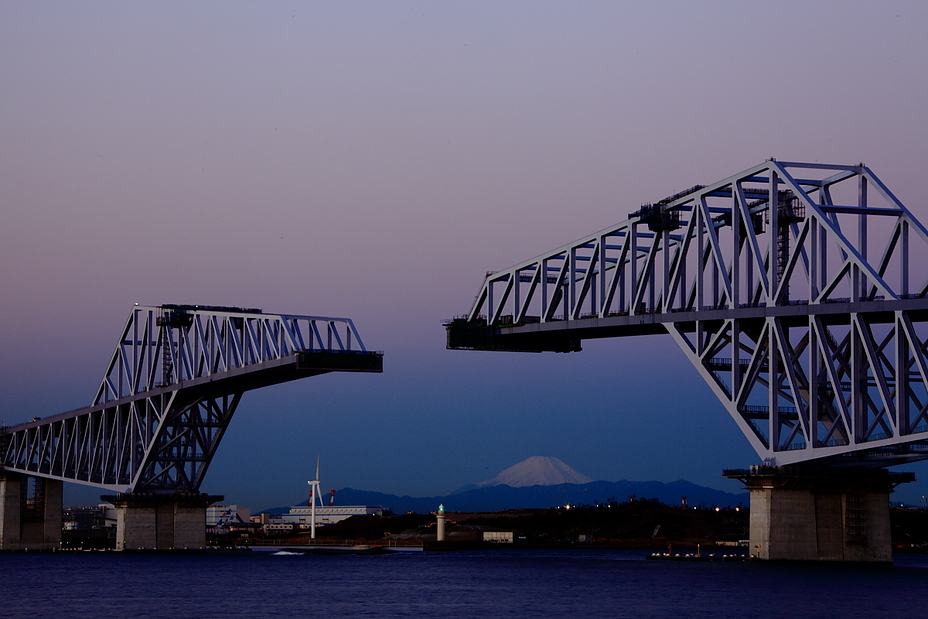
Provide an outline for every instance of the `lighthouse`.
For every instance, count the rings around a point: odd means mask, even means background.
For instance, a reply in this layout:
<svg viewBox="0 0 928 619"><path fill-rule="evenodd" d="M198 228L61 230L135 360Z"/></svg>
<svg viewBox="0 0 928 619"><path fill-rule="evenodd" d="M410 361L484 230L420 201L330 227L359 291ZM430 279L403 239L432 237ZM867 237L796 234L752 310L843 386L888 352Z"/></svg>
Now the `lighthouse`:
<svg viewBox="0 0 928 619"><path fill-rule="evenodd" d="M437 512L437 541L445 541L445 509L441 503Z"/></svg>

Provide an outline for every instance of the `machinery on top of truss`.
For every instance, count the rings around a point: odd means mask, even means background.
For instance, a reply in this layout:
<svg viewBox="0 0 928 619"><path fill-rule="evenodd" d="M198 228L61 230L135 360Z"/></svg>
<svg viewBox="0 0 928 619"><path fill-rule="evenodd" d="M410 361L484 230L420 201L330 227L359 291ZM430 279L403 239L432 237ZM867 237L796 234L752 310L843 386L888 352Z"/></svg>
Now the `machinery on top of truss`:
<svg viewBox="0 0 928 619"><path fill-rule="evenodd" d="M0 470L90 485L121 493L197 493L212 457L245 391L333 371L382 372L382 352L367 351L351 319L340 318L269 314L254 309L168 304L155 307L134 306L91 406L4 429L0 433Z"/></svg>
<svg viewBox="0 0 928 619"><path fill-rule="evenodd" d="M468 315L446 322L448 349L569 352L580 350L582 339L669 333L720 399L764 462L773 466L815 461L831 466L852 465L883 466L928 458L928 232L867 166L783 162L770 160L714 184L694 187L632 212L627 220L505 270L488 274Z"/></svg>

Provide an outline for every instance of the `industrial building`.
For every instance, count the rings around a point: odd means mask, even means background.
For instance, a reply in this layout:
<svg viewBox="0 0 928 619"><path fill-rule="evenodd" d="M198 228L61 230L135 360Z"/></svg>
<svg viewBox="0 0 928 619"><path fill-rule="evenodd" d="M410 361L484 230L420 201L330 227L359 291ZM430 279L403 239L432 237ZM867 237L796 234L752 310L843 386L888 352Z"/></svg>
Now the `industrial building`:
<svg viewBox="0 0 928 619"><path fill-rule="evenodd" d="M265 513L252 517L252 522L260 523L263 527L265 533L279 533L297 530L308 530L311 526L312 511L310 506L292 506L287 514L273 514ZM381 516L384 508L377 506L317 506L315 510L316 526L335 524L353 516Z"/></svg>

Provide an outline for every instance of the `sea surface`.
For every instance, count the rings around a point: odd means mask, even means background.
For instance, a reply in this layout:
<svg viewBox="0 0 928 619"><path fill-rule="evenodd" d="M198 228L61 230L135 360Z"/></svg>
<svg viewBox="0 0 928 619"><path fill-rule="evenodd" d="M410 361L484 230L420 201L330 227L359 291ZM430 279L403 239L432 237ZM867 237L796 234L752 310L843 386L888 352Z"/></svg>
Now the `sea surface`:
<svg viewBox="0 0 928 619"><path fill-rule="evenodd" d="M283 555L266 552L187 554L137 554L106 552L17 553L0 554L0 618L66 617L70 619L109 617L205 618L212 617L484 617L625 617L788 618L928 617L928 555L899 555L892 566L814 565L646 561L644 551L606 550L504 550L408 553L370 556Z"/></svg>

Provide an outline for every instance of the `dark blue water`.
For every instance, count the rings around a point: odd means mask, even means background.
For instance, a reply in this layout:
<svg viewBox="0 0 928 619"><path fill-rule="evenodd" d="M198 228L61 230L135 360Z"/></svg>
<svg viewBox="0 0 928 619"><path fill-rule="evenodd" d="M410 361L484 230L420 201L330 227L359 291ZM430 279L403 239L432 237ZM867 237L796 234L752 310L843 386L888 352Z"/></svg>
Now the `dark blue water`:
<svg viewBox="0 0 928 619"><path fill-rule="evenodd" d="M0 617L178 617L303 617L314 613L334 617L705 617L709 618L856 617L928 617L928 557L898 556L893 566L779 565L748 563L686 563L645 561L643 552L602 550L500 550L444 553L411 552L376 556L280 556L262 552L191 555L149 555L106 553L0 554Z"/></svg>

